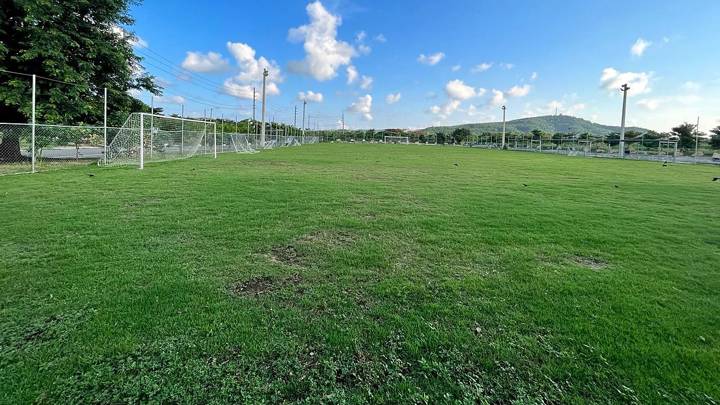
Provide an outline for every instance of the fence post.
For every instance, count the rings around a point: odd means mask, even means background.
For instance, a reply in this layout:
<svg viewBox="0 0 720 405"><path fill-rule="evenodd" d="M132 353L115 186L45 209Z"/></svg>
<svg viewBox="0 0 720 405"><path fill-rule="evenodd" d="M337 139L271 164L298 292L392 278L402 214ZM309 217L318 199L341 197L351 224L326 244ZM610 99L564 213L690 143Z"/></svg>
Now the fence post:
<svg viewBox="0 0 720 405"><path fill-rule="evenodd" d="M36 124L36 76L34 73L32 76L32 114L31 137L31 159L32 173L36 173L36 153L35 146Z"/></svg>
<svg viewBox="0 0 720 405"><path fill-rule="evenodd" d="M184 104L181 104L181 139L180 152L181 156L184 155Z"/></svg>
<svg viewBox="0 0 720 405"><path fill-rule="evenodd" d="M103 156L104 165L107 166L107 87L105 87L104 90L104 158Z"/></svg>
<svg viewBox="0 0 720 405"><path fill-rule="evenodd" d="M213 138L214 144L214 158L217 158L217 145L216 128L216 124L217 123L213 122L213 130L214 140Z"/></svg>
<svg viewBox="0 0 720 405"><path fill-rule="evenodd" d="M140 170L144 170L144 114L140 112L140 166Z"/></svg>

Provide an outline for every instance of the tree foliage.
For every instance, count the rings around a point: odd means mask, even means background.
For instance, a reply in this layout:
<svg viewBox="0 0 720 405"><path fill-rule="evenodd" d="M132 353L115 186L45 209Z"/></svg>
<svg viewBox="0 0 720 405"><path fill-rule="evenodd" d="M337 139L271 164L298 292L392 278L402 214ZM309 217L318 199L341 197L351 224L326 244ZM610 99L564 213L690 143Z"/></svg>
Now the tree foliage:
<svg viewBox="0 0 720 405"><path fill-rule="evenodd" d="M0 69L31 75L45 76L54 80L38 79L36 89L37 97L36 120L45 123L101 123L103 115L103 89L108 88L109 121L111 125L121 125L130 111L145 110L144 104L129 95L128 91L144 89L159 94L154 78L143 71L140 65L141 59L134 54L132 43L137 39L121 27L134 23L127 10L136 0L3 0L0 10ZM8 122L26 122L30 119L32 106L30 100L32 89L30 77L0 73L0 120ZM16 148L0 144L0 151ZM2 143L13 141L6 139Z"/></svg>
<svg viewBox="0 0 720 405"><path fill-rule="evenodd" d="M710 139L710 143L713 148L720 148L720 126L719 126L709 131L713 134Z"/></svg>
<svg viewBox="0 0 720 405"><path fill-rule="evenodd" d="M682 148L689 148L694 147L695 143L695 136L694 132L696 127L692 124L686 122L686 123L680 125L672 128L671 132L673 136L677 136L679 139L678 146Z"/></svg>

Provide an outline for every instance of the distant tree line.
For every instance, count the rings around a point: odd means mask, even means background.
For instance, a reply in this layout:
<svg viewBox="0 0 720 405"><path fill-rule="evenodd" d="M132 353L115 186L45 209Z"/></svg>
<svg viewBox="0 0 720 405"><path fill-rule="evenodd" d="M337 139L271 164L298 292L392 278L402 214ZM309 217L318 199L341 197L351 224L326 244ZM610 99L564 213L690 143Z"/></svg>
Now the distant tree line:
<svg viewBox="0 0 720 405"><path fill-rule="evenodd" d="M475 135L469 128L459 127L448 133L439 130L433 131L422 130L416 131L399 129L371 130L324 130L320 132L326 141L365 142L378 142L383 141L385 136L399 136L408 137L410 143L448 144L457 145L470 144L484 140L492 139L498 142L503 134L495 132L483 132ZM657 141L663 139L674 139L678 141L678 147L683 150L689 151L695 148L696 135L700 143L715 149L720 149L720 126L710 130L711 136L703 133L696 133L696 126L689 123L684 123L674 127L668 132L658 132L650 130L642 132L634 130L625 131L625 139L641 142L646 146L657 145ZM597 135L586 132L580 133L569 132L565 133L561 132L550 133L539 129L535 129L525 133L520 133L508 131L505 136L508 141L517 137L548 142L557 145L566 140L595 140L602 139L608 142L619 142L620 136L619 132L610 132L604 135Z"/></svg>

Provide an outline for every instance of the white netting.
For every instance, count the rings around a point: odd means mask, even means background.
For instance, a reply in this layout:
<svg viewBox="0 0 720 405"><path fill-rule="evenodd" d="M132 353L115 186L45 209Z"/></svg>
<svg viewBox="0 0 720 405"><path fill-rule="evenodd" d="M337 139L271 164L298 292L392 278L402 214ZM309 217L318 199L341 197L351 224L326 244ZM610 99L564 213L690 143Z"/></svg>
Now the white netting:
<svg viewBox="0 0 720 405"><path fill-rule="evenodd" d="M215 123L211 122L141 113L132 113L108 145L107 158L108 164L139 164L141 156L140 141L142 131L143 158L145 162L169 160L194 156L200 154L212 154L215 150Z"/></svg>
<svg viewBox="0 0 720 405"><path fill-rule="evenodd" d="M399 136L385 136L384 138L384 142L386 143L405 144L409 144L409 137Z"/></svg>

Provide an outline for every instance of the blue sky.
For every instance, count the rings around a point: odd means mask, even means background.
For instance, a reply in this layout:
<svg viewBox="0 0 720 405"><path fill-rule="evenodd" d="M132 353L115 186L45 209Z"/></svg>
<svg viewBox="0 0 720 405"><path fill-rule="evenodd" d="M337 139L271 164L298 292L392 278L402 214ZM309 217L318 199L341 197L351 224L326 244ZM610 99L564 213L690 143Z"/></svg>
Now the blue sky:
<svg viewBox="0 0 720 405"><path fill-rule="evenodd" d="M198 115L212 107L215 115L247 117L251 112L251 88L260 84L262 67L271 70L267 115L291 124L295 106L302 109L302 99L307 99L310 124L335 129L343 112L349 128L419 128L431 125L494 121L501 119L500 105L507 105L509 119L560 112L607 124L619 124L621 97L618 86L630 82L628 123L667 132L672 125L701 118L701 131L720 124L720 1L474 1L466 0L428 1L392 1L328 0L313 2L275 0L270 2L216 1L211 6L192 1L148 0L132 9L136 24L131 28L140 39L135 50L144 58L144 68L159 78L166 92L157 103L170 112L179 112L181 101L189 115Z"/></svg>

